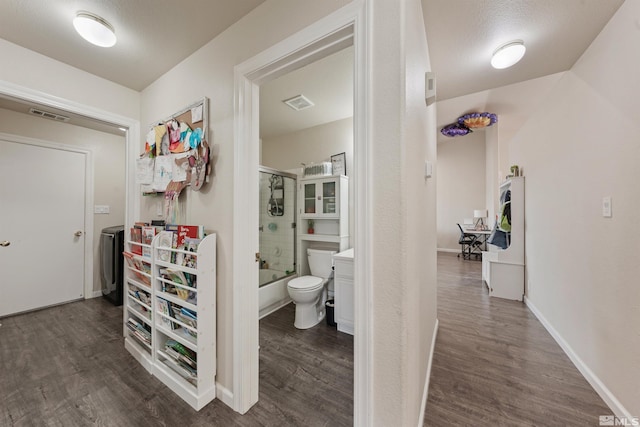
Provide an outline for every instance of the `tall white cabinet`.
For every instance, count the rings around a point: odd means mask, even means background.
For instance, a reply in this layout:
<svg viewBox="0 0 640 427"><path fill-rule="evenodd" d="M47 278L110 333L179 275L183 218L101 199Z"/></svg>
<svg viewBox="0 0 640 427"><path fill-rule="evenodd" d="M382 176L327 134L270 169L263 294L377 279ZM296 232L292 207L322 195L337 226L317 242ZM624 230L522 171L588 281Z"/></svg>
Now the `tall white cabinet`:
<svg viewBox="0 0 640 427"><path fill-rule="evenodd" d="M349 213L348 176L322 176L320 177L306 177L298 179L298 191L297 256L297 269L298 275L310 274L307 258L307 248L330 250L340 252L349 248ZM313 221L313 232L311 232L309 222ZM331 297L334 289L329 289Z"/></svg>
<svg viewBox="0 0 640 427"><path fill-rule="evenodd" d="M524 177L513 177L500 185L500 194L510 190L511 219L510 244L505 250L492 245L488 245L490 251L482 252L482 278L488 289L490 296L520 301L523 301L524 291L525 258L524 253Z"/></svg>
<svg viewBox="0 0 640 427"><path fill-rule="evenodd" d="M153 240L152 245L147 245L149 256L135 256L143 265L144 272L130 266L125 276L129 290L124 315L125 348L149 371L197 411L216 397L215 377L216 373L216 234L210 234L201 240L194 252L171 248L172 232L162 231ZM143 330L137 334L132 322L138 323ZM176 348L192 356L185 359ZM137 296L144 292L143 301ZM130 246L140 244L129 241Z"/></svg>

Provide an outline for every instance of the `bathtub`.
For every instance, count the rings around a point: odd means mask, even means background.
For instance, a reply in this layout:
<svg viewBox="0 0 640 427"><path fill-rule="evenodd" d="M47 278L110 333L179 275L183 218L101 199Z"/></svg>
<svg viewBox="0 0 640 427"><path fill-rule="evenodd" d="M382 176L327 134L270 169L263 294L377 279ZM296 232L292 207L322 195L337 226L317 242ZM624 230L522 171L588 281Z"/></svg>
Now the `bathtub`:
<svg viewBox="0 0 640 427"><path fill-rule="evenodd" d="M287 290L287 283L297 276L294 273L273 282L273 274L282 275L281 271L266 269L259 269L259 280L260 284L259 291L259 318L262 318L288 304L292 301Z"/></svg>

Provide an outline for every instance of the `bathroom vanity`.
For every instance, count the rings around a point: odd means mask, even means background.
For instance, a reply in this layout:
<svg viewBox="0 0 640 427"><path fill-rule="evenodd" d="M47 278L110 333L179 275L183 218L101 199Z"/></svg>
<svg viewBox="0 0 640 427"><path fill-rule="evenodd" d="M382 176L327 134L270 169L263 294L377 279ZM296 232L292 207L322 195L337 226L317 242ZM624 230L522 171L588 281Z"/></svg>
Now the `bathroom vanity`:
<svg viewBox="0 0 640 427"><path fill-rule="evenodd" d="M334 277L335 299L335 319L338 331L354 335L354 270L353 263L354 249L352 248L334 255Z"/></svg>

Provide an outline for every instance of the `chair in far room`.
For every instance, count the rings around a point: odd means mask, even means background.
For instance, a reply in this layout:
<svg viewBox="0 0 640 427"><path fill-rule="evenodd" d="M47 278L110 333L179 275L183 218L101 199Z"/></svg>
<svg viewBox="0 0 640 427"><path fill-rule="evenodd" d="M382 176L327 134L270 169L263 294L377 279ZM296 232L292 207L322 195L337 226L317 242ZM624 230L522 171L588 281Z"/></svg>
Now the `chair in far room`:
<svg viewBox="0 0 640 427"><path fill-rule="evenodd" d="M479 240L477 235L475 234L465 232L462 226L458 222L457 225L460 230L460 234L459 243L461 246L461 252L456 256L460 257L462 255L462 259L470 259L473 254L477 257L481 254L480 249L483 243Z"/></svg>

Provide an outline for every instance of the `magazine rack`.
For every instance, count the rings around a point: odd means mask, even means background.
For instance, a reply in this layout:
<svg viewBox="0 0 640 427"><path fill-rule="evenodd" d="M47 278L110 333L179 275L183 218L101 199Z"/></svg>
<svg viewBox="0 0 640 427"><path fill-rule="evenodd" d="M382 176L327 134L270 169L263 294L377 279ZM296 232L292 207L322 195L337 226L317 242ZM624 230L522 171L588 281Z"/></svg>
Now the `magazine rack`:
<svg viewBox="0 0 640 427"><path fill-rule="evenodd" d="M199 410L216 397L215 377L216 373L216 235L212 234L205 237L191 249L175 249L171 244L173 232L163 230L152 240L150 258L136 256L139 261L148 263L150 272L147 276L151 285L142 289L150 296L150 304L143 303L146 311L135 311L135 305L141 304L131 295L127 302L131 302L133 307L125 309L125 324L132 317L151 330L151 343L147 343L132 333L132 326L125 327L125 347L145 368L195 409ZM130 268L126 282L134 286L145 284L136 280L138 272L135 268Z"/></svg>

